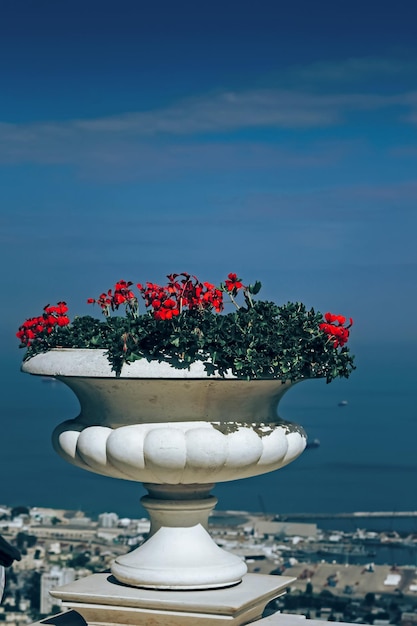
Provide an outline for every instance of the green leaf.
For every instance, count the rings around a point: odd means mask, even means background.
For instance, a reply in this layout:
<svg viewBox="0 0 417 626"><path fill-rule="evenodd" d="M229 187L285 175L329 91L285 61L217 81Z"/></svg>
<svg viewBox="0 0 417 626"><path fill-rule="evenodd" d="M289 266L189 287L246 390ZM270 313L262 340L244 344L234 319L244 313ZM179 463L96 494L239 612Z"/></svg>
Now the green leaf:
<svg viewBox="0 0 417 626"><path fill-rule="evenodd" d="M250 285L248 286L248 290L252 295L256 295L260 290L262 286L262 283L259 281L257 281L253 284L255 285Z"/></svg>

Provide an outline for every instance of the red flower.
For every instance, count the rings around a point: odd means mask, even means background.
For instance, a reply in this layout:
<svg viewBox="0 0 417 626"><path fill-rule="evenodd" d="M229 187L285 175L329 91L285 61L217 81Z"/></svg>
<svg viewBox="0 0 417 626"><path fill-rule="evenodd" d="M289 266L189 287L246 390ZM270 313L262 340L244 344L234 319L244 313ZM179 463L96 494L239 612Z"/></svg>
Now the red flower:
<svg viewBox="0 0 417 626"><path fill-rule="evenodd" d="M346 317L342 315L337 315L327 312L324 316L326 322L319 324L319 328L328 336L328 339L333 341L334 348L342 347L347 343L349 336L349 328L352 326L353 322L352 318L349 318L349 325L345 327Z"/></svg>
<svg viewBox="0 0 417 626"><path fill-rule="evenodd" d="M327 312L324 317L325 317L326 321L330 323L338 322L340 325L344 325L346 321L346 320L345 316L341 315L335 315L329 312Z"/></svg>
<svg viewBox="0 0 417 626"><path fill-rule="evenodd" d="M121 304L122 304L126 301L126 297L119 292L117 292L114 294L113 301L114 305L117 307Z"/></svg>
<svg viewBox="0 0 417 626"><path fill-rule="evenodd" d="M36 341L41 340L45 336L45 332L50 335L56 326L64 326L70 324L70 319L65 313L67 312L68 308L65 302L58 302L56 306L46 305L44 308L44 313L40 316L27 319L19 328L16 334L17 338L19 338L22 344L28 347Z"/></svg>
<svg viewBox="0 0 417 626"><path fill-rule="evenodd" d="M57 312L57 307L55 306L46 305L44 308L45 313L48 314L52 314Z"/></svg>
<svg viewBox="0 0 417 626"><path fill-rule="evenodd" d="M176 306L176 302L172 299L167 299L163 304L164 307L170 309L174 309Z"/></svg>
<svg viewBox="0 0 417 626"><path fill-rule="evenodd" d="M57 322L58 326L62 327L68 325L70 322L69 318L66 316L60 316L57 318Z"/></svg>
<svg viewBox="0 0 417 626"><path fill-rule="evenodd" d="M228 279L225 280L225 285L228 291L237 291L243 288L244 288L244 286L240 279L237 278L237 274L235 273L229 273L228 275Z"/></svg>
<svg viewBox="0 0 417 626"><path fill-rule="evenodd" d="M214 287L211 283L201 283L196 277L184 272L180 274L171 274L167 276L169 283L165 286L161 286L147 282L145 286L138 284L140 290L145 301L145 306L153 308L153 314L156 319L171 319L179 314L186 309L203 309L214 308L217 312L221 311L223 307L222 292Z"/></svg>

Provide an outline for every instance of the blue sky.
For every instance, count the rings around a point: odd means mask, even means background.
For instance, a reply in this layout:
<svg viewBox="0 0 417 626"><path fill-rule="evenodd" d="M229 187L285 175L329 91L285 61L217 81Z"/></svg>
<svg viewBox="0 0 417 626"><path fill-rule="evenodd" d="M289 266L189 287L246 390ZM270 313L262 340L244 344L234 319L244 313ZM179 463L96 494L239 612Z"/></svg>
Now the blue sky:
<svg viewBox="0 0 417 626"><path fill-rule="evenodd" d="M234 270L246 281L262 280L264 297L281 302L300 300L323 311L342 313L355 319L353 345L358 351L367 341L417 341L416 329L417 71L416 6L414 0L378 3L298 0L287 4L274 1L197 3L188 1L144 3L134 0L58 3L51 0L6 0L1 6L0 45L1 87L0 110L1 259L4 302L2 334L6 352L17 349L14 333L24 318L40 313L44 305L64 299L70 304L70 315L91 312L84 303L120 279L159 282L170 272L188 271L215 283Z"/></svg>

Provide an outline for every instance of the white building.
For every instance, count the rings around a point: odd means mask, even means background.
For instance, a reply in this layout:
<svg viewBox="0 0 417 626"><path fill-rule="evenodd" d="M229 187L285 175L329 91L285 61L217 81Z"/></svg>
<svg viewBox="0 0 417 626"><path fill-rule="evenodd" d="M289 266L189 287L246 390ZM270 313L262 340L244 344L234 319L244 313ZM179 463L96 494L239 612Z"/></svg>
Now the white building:
<svg viewBox="0 0 417 626"><path fill-rule="evenodd" d="M41 577L40 602L40 612L43 614L50 614L54 605L61 606L61 601L51 596L49 592L57 587L75 581L75 570L72 568L60 568L55 566L48 572L43 573Z"/></svg>
<svg viewBox="0 0 417 626"><path fill-rule="evenodd" d="M119 519L118 515L116 513L112 512L110 513L103 513L98 516L99 527L104 528L113 528L117 526Z"/></svg>

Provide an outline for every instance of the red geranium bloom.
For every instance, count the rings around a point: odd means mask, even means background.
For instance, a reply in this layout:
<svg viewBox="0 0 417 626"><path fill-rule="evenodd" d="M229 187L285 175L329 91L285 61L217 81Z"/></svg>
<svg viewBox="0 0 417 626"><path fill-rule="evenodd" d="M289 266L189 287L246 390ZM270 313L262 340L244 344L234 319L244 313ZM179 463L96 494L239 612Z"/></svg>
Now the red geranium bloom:
<svg viewBox="0 0 417 626"><path fill-rule="evenodd" d="M349 325L345 327L346 317L342 315L337 315L327 312L324 316L326 322L321 323L318 328L327 334L329 339L333 340L333 346L336 348L344 346L347 342L349 337L349 328L352 326L353 322L352 318L349 318Z"/></svg>
<svg viewBox="0 0 417 626"><path fill-rule="evenodd" d="M240 279L239 280L236 273L229 273L228 275L228 279L225 280L225 285L228 291L238 290L243 288L244 286Z"/></svg>
<svg viewBox="0 0 417 626"><path fill-rule="evenodd" d="M125 295L124 297L121 293L117 292L114 296L113 301L117 308L120 304L123 304L126 300Z"/></svg>

